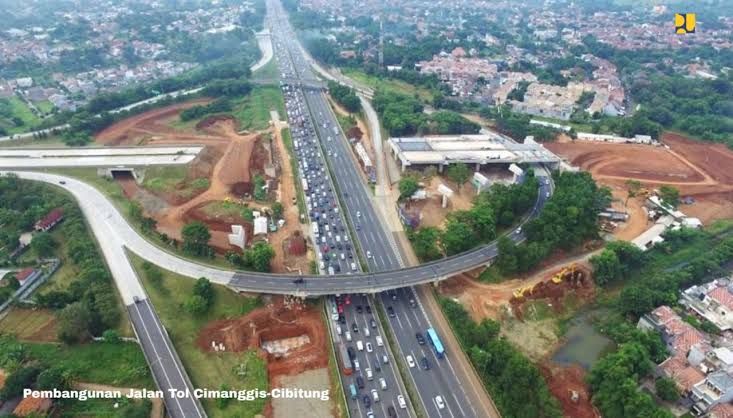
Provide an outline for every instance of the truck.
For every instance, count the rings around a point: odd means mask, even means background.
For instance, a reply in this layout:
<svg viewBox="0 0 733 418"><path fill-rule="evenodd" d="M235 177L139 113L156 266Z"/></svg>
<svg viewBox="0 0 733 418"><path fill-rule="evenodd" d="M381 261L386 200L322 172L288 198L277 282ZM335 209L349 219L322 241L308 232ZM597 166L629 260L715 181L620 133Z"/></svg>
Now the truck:
<svg viewBox="0 0 733 418"><path fill-rule="evenodd" d="M301 178L302 187L304 191L308 191L308 183L306 179L305 178Z"/></svg>
<svg viewBox="0 0 733 418"><path fill-rule="evenodd" d="M341 363L342 373L347 376L352 375L353 371L352 363L347 350L344 344L340 343L338 344L339 352L339 359Z"/></svg>
<svg viewBox="0 0 733 418"><path fill-rule="evenodd" d="M319 227L318 223L314 221L315 222L311 222L311 226L313 234L316 236L320 235L319 234Z"/></svg>

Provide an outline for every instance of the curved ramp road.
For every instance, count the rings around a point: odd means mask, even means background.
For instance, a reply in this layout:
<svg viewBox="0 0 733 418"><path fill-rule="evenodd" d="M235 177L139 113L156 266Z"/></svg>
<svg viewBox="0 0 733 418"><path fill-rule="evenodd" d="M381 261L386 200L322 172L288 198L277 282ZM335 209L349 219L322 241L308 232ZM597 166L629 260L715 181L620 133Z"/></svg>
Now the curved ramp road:
<svg viewBox="0 0 733 418"><path fill-rule="evenodd" d="M295 277L281 275L251 272L238 272L219 269L187 260L164 250L148 241L132 228L107 197L95 188L79 180L55 174L25 171L2 171L1 174L13 173L24 179L41 181L58 185L72 193L79 203L103 249L110 246L111 253L118 261L124 247L141 257L163 268L191 278L207 277L211 281L242 291L309 296L329 295L336 293L372 293L441 280L451 276L491 262L498 253L496 241L468 252L444 259L410 268L369 273L327 276L304 275L302 283L295 283ZM126 303L130 303L133 296L144 295L135 275L122 274L123 285L120 290ZM546 193L552 191L550 186L541 181L538 199L528 219L537 215L546 201ZM523 235L515 230L507 235L516 242L524 241ZM110 268L114 271L116 261L110 260Z"/></svg>

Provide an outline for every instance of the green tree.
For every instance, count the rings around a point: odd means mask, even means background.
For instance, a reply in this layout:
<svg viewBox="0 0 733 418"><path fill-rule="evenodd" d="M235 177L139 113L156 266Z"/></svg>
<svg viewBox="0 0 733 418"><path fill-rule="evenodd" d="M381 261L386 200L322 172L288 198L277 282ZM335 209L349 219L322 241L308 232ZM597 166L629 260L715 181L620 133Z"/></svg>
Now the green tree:
<svg viewBox="0 0 733 418"><path fill-rule="evenodd" d="M458 184L459 188L469 179L471 175L471 171L468 165L462 163L458 163L447 166L449 167L446 170L446 175L449 179Z"/></svg>
<svg viewBox="0 0 733 418"><path fill-rule="evenodd" d="M182 229L183 247L184 252L192 255L201 256L210 256L214 254L208 245L211 235L207 226L201 222L195 221L184 225Z"/></svg>
<svg viewBox="0 0 733 418"><path fill-rule="evenodd" d="M87 308L80 302L76 302L68 305L59 312L58 317L59 321L58 334L59 339L65 343L72 344L85 341L90 337L89 328L91 321L91 314Z"/></svg>
<svg viewBox="0 0 733 418"><path fill-rule="evenodd" d="M398 187L400 192L400 199L407 199L413 195L413 194L419 190L419 185L417 179L412 176L405 176L400 179Z"/></svg>
<svg viewBox="0 0 733 418"><path fill-rule="evenodd" d="M245 253L245 263L251 266L255 271L264 272L269 272L271 268L270 264L271 260L275 255L273 248L268 244L264 242L257 242L252 247L252 248Z"/></svg>
<svg viewBox="0 0 733 418"><path fill-rule="evenodd" d="M590 262L593 267L593 273L596 283L602 286L614 281L619 278L623 270L618 257L614 251L605 248L601 253L590 258Z"/></svg>
<svg viewBox="0 0 733 418"><path fill-rule="evenodd" d="M420 260L425 261L431 261L441 257L441 253L438 247L437 243L440 237L440 230L434 227L423 227L413 231L408 232L408 236L413 246L414 251Z"/></svg>
<svg viewBox="0 0 733 418"><path fill-rule="evenodd" d="M675 383L672 379L664 377L659 379L655 383L655 387L657 395L662 399L669 402L674 402L678 400L680 395Z"/></svg>
<svg viewBox="0 0 733 418"><path fill-rule="evenodd" d="M64 390L69 388L69 374L66 370L59 366L52 366L40 372L41 373L37 376L36 383L37 389L42 390L51 390L55 389Z"/></svg>
<svg viewBox="0 0 733 418"><path fill-rule="evenodd" d="M215 295L214 289L212 284L207 278L201 277L195 282L193 290L193 294L201 297L207 302L207 307L209 307L213 304Z"/></svg>
<svg viewBox="0 0 733 418"><path fill-rule="evenodd" d="M460 253L469 249L473 246L476 240L476 236L470 224L452 219L447 222L446 227L441 237L441 243L447 255L452 255Z"/></svg>
<svg viewBox="0 0 733 418"><path fill-rule="evenodd" d="M272 205L271 210L272 208L273 217L276 219L282 219L283 215L283 209L284 211L283 205L279 202L274 202Z"/></svg>
<svg viewBox="0 0 733 418"><path fill-rule="evenodd" d="M32 386L40 372L40 368L36 366L29 366L20 368L8 376L3 387L0 391L0 397L4 400L8 400L22 395L24 389Z"/></svg>
<svg viewBox="0 0 733 418"><path fill-rule="evenodd" d="M119 333L116 330L112 329L108 329L102 334L102 338L103 338L105 342L113 343L115 344L120 342L121 340Z"/></svg>
<svg viewBox="0 0 733 418"><path fill-rule="evenodd" d="M45 258L51 257L54 253L58 245L56 241L53 238L50 233L46 232L41 232L34 235L31 242L31 247L38 256L38 257Z"/></svg>
<svg viewBox="0 0 733 418"><path fill-rule="evenodd" d="M680 201L679 190L673 186L664 185L659 188L660 197L664 203L674 208L678 207Z"/></svg>
<svg viewBox="0 0 733 418"><path fill-rule="evenodd" d="M191 295L184 303L184 309L191 314L195 316L200 316L204 314L209 310L209 306L206 300L202 297L198 295Z"/></svg>
<svg viewBox="0 0 733 418"><path fill-rule="evenodd" d="M624 203L625 207L631 197L632 198L637 196L642 186L641 182L637 180L632 179L628 179L625 183L627 188L627 197Z"/></svg>

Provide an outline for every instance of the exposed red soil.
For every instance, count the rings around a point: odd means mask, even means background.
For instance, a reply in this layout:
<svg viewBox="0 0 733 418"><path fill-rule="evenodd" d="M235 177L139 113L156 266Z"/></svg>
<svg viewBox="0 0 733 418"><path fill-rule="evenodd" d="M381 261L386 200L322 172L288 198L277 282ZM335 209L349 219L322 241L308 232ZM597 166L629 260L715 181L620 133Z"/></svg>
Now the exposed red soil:
<svg viewBox="0 0 733 418"><path fill-rule="evenodd" d="M662 135L661 142L668 147L658 147L643 145L595 143L582 141L547 143L547 148L567 159L570 163L590 172L596 180L614 189L614 197L625 199L625 181L629 179L639 180L646 188L653 189L665 185L671 185L679 189L682 196L690 196L696 199L695 204L682 206L681 210L688 215L700 218L705 225L717 220L733 217L733 152L721 144L689 139L676 133L666 132ZM637 219L635 228L623 234L622 239L633 239L643 228L646 221ZM631 216L644 216L643 211L632 210L639 213Z"/></svg>
<svg viewBox="0 0 733 418"><path fill-rule="evenodd" d="M199 335L196 343L200 350L209 352L213 351L212 342L224 344L226 351L233 352L255 349L267 360L268 374L271 387L276 387L278 377L286 375L295 375L307 370L327 367L329 358L327 334L320 310L315 305L303 303L300 299L289 297L273 296L272 303L254 310L245 316L234 319L214 321L206 325ZM282 354L269 354L262 347L263 343L301 336L308 336L309 342Z"/></svg>
<svg viewBox="0 0 733 418"><path fill-rule="evenodd" d="M553 396L560 402L564 416L575 418L600 418L601 416L590 400L590 392L585 382L585 376L586 372L578 365L568 366L563 367L549 362L547 362L539 366ZM573 392L577 393L577 401L572 401Z"/></svg>

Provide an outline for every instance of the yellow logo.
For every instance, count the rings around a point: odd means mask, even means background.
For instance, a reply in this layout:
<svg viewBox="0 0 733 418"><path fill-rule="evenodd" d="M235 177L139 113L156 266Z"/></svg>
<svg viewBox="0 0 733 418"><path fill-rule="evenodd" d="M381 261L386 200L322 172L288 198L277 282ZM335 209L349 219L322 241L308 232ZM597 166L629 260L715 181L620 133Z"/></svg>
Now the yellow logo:
<svg viewBox="0 0 733 418"><path fill-rule="evenodd" d="M680 34L695 33L696 23L696 17L695 13L675 13L675 33Z"/></svg>

